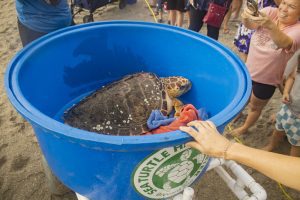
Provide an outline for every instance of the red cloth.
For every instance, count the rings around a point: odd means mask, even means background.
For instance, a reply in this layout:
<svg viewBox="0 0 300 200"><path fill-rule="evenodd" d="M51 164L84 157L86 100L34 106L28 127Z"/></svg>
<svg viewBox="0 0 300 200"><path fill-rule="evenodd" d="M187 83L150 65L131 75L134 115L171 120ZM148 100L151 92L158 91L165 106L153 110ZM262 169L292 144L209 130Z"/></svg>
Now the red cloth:
<svg viewBox="0 0 300 200"><path fill-rule="evenodd" d="M157 134L174 131L179 129L180 126L184 126L188 123L195 120L201 120L198 114L198 112L196 108L191 104L186 104L182 109L178 118L170 124L166 126L160 126L160 127L149 132L145 133L146 135L151 134Z"/></svg>

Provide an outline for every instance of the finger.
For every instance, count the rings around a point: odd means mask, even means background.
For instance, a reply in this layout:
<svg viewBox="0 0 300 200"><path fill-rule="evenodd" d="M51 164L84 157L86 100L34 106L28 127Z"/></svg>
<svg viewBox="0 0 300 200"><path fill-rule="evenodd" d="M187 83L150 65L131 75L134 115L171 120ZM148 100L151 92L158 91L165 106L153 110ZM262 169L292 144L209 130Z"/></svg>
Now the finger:
<svg viewBox="0 0 300 200"><path fill-rule="evenodd" d="M202 132L204 128L204 126L203 121L193 121L189 123L188 122L188 126L195 128L198 132Z"/></svg>
<svg viewBox="0 0 300 200"><path fill-rule="evenodd" d="M199 134L199 132L198 132L194 129L195 128L182 126L178 128L180 129L180 130L185 132L192 136L192 137L196 139L196 138L200 137L198 136Z"/></svg>
<svg viewBox="0 0 300 200"><path fill-rule="evenodd" d="M207 121L198 121L195 123L192 122L191 124L197 128L199 132L206 133L211 131L212 129L212 128L209 122Z"/></svg>
<svg viewBox="0 0 300 200"><path fill-rule="evenodd" d="M209 122L208 121L204 121L206 122L203 122L203 127L206 129L211 129L211 126Z"/></svg>
<svg viewBox="0 0 300 200"><path fill-rule="evenodd" d="M249 9L250 8L245 7L243 11L243 13L246 13L251 15L251 14L254 12Z"/></svg>
<svg viewBox="0 0 300 200"><path fill-rule="evenodd" d="M268 16L264 13L262 12L261 12L258 11L258 15L264 17Z"/></svg>
<svg viewBox="0 0 300 200"><path fill-rule="evenodd" d="M253 15L246 13L242 13L241 16L243 19L250 21L254 21L253 16Z"/></svg>
<svg viewBox="0 0 300 200"><path fill-rule="evenodd" d="M203 128L203 121L196 120L191 122L190 122L186 125L190 126L194 126L199 132L199 128L200 130L202 126Z"/></svg>
<svg viewBox="0 0 300 200"><path fill-rule="evenodd" d="M216 129L216 128L215 124L211 121L206 121L209 126L214 129Z"/></svg>

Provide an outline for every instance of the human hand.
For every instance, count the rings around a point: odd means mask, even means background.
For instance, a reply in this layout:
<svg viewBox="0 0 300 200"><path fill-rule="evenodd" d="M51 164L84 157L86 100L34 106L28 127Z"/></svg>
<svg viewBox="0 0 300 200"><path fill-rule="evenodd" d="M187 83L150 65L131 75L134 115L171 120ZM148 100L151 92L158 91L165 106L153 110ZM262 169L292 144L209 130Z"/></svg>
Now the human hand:
<svg viewBox="0 0 300 200"><path fill-rule="evenodd" d="M266 14L262 12L258 12L258 16L253 16L253 12L247 8L245 8L244 11L241 16L245 20L251 21L249 22L256 24L257 27L261 27L266 28L270 30L277 26L276 25L271 19L270 21L270 19Z"/></svg>
<svg viewBox="0 0 300 200"><path fill-rule="evenodd" d="M253 11L246 7L245 7L242 13L241 12L241 17L244 19L248 19L254 16L255 14Z"/></svg>
<svg viewBox="0 0 300 200"><path fill-rule="evenodd" d="M186 144L188 146L196 149L200 151L205 154L215 157L224 157L225 152L228 148L230 144L230 141L228 140L218 132L215 125L210 121L193 121L184 126L180 127L180 130L185 132L192 136L195 140Z"/></svg>
<svg viewBox="0 0 300 200"><path fill-rule="evenodd" d="M282 102L282 103L286 104L290 104L291 103L290 100L290 95L287 93L283 93Z"/></svg>

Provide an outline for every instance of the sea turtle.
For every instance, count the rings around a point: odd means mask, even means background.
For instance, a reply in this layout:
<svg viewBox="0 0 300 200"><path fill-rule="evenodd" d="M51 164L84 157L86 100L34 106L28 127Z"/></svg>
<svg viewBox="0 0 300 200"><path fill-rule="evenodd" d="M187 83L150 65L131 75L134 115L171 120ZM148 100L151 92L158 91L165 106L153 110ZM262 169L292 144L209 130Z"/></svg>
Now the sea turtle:
<svg viewBox="0 0 300 200"><path fill-rule="evenodd" d="M175 76L162 78L158 78L154 73L142 72L126 76L121 79L103 87L82 100L76 105L65 112L64 117L65 123L78 128L99 133L117 135L139 135L149 131L147 124L147 120L153 110L158 109L165 115L169 115L174 106L176 111L175 115L177 116L183 104L176 98L187 92L191 87L191 82L186 78L179 76Z"/></svg>
<svg viewBox="0 0 300 200"><path fill-rule="evenodd" d="M246 5L249 10L253 13L253 16L257 16L259 15L258 6L257 2L254 0L247 0Z"/></svg>
<svg viewBox="0 0 300 200"><path fill-rule="evenodd" d="M165 179L164 177L165 182L162 186L164 190L168 191L177 186L179 185L177 184L184 185L189 181L191 177L190 176L194 168L194 163L190 160L196 160L195 162L198 164L202 163L206 161L206 156L203 154L197 154L196 156L192 157L192 151L191 149L187 149L180 155L180 159L177 160L171 164L164 167L155 172L155 175L161 177L161 178L165 176Z"/></svg>

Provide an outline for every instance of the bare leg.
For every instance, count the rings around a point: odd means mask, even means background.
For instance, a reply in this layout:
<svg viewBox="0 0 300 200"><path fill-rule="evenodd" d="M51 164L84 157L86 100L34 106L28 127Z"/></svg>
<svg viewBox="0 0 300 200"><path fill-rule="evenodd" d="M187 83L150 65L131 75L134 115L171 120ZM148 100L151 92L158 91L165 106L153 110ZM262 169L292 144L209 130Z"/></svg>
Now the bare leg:
<svg viewBox="0 0 300 200"><path fill-rule="evenodd" d="M240 52L239 53L239 57L242 58L240 59L244 61L245 64L247 59L247 54Z"/></svg>
<svg viewBox="0 0 300 200"><path fill-rule="evenodd" d="M186 11L187 22L187 26L185 27L189 27L190 23L190 11L188 11L190 10Z"/></svg>
<svg viewBox="0 0 300 200"><path fill-rule="evenodd" d="M237 19L239 16L240 11L243 3L243 0L239 0L238 3L238 5L235 10L232 10L232 12L233 14L234 12L233 19Z"/></svg>
<svg viewBox="0 0 300 200"><path fill-rule="evenodd" d="M157 3L157 0L152 0L150 5L152 6L150 7L155 7Z"/></svg>
<svg viewBox="0 0 300 200"><path fill-rule="evenodd" d="M176 22L176 11L174 10L169 10L169 14L170 18L169 16L170 20L170 24L174 26Z"/></svg>
<svg viewBox="0 0 300 200"><path fill-rule="evenodd" d="M255 123L258 119L265 105L268 103L269 99L265 100L257 99L259 98L255 97L253 93L252 93L249 104L250 109L249 109L247 117L245 122L242 126L238 128L233 130L231 134L234 136L238 136L243 134L247 132L250 127L255 124Z"/></svg>
<svg viewBox="0 0 300 200"><path fill-rule="evenodd" d="M291 148L290 153L291 156L300 157L300 146L293 146L292 144Z"/></svg>
<svg viewBox="0 0 300 200"><path fill-rule="evenodd" d="M285 134L285 132L283 131L279 131L275 129L273 132L272 137L271 135L271 140L269 142L266 146L262 148L262 150L269 151L271 151L277 147L280 142L281 142Z"/></svg>
<svg viewBox="0 0 300 200"><path fill-rule="evenodd" d="M161 11L163 10L159 11L159 18L162 23L163 19L163 11Z"/></svg>
<svg viewBox="0 0 300 200"><path fill-rule="evenodd" d="M182 27L183 21L183 16L184 18L183 12L177 11L176 12L176 21L177 19L176 25L180 27Z"/></svg>
<svg viewBox="0 0 300 200"><path fill-rule="evenodd" d="M224 18L223 23L223 33L226 34L230 32L228 31L230 31L228 27L228 23L232 13L232 7L230 7L227 13Z"/></svg>
<svg viewBox="0 0 300 200"><path fill-rule="evenodd" d="M233 123L237 122L240 118L244 116L243 111L243 110L233 119ZM248 106L250 101L250 100L248 100L247 103Z"/></svg>

